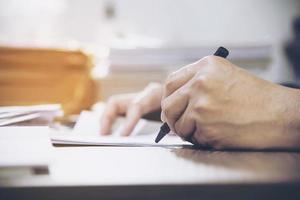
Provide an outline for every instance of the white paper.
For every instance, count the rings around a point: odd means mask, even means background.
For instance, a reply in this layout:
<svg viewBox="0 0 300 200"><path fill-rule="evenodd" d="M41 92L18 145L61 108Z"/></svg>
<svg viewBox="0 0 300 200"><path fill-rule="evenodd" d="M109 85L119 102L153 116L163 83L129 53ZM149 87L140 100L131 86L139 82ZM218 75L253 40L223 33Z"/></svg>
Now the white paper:
<svg viewBox="0 0 300 200"><path fill-rule="evenodd" d="M5 126L22 122L33 120L46 123L50 123L54 118L55 117L62 116L63 112L60 105L58 104L45 104L45 105L23 106L10 106L0 107L0 126Z"/></svg>
<svg viewBox="0 0 300 200"><path fill-rule="evenodd" d="M28 121L34 119L35 119L41 116L41 114L39 113L31 113L33 114L28 114L19 116L15 116L10 118L4 119L0 119L0 126L4 126L17 123L20 122Z"/></svg>
<svg viewBox="0 0 300 200"><path fill-rule="evenodd" d="M99 111L82 111L74 127L73 132L74 133L81 135L82 134L86 136L87 135L97 136L101 135L100 130L100 120L102 116L102 109L101 111L97 110ZM131 136L140 135L147 135L151 134L156 131L160 129L161 123L159 122L151 121L143 119L140 119L131 134ZM121 136L121 132L123 128L125 120L125 118L120 117L118 118L117 118L113 125L112 130L112 135L115 136Z"/></svg>
<svg viewBox="0 0 300 200"><path fill-rule="evenodd" d="M183 141L179 137L175 136L167 136L160 141L160 143L156 143L154 142L156 135L152 134L148 136L131 136L127 137L117 136L100 136L80 135L72 133L51 132L51 136L52 142L56 144L82 145L86 145L109 146L174 146L191 145L191 143Z"/></svg>
<svg viewBox="0 0 300 200"><path fill-rule="evenodd" d="M51 160L51 152L53 147L51 144L49 134L49 127L24 127L20 126L18 127L0 127L0 168L5 167L42 166L48 166Z"/></svg>
<svg viewBox="0 0 300 200"><path fill-rule="evenodd" d="M163 123L141 119L136 126L131 135L127 137L121 136L121 133L125 120L124 118L118 118L115 123L113 129L112 135L108 136L101 136L100 131L100 119L103 111L100 110L92 112L90 111L83 111L80 115L75 126L73 131L68 133L65 131L62 132L53 130L51 133L51 138L53 143L58 144L88 145L113 146L168 146L187 145L191 145L191 143L183 141L178 137L174 135L168 135L158 144L154 142L157 132L162 124Z"/></svg>
<svg viewBox="0 0 300 200"><path fill-rule="evenodd" d="M41 105L23 106L4 106L0 107L0 113L15 112L37 112L56 111L61 109L61 106L58 104L43 104Z"/></svg>

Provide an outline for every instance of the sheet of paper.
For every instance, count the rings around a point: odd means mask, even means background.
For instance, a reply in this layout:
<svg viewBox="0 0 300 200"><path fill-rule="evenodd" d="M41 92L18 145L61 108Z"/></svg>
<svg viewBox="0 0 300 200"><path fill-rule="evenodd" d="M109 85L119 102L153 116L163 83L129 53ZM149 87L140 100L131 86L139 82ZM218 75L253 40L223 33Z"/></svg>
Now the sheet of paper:
<svg viewBox="0 0 300 200"><path fill-rule="evenodd" d="M0 126L4 126L31 121L34 124L47 124L51 122L55 117L62 116L63 112L60 105L58 104L45 104L45 105L23 106L10 106L0 107Z"/></svg>
<svg viewBox="0 0 300 200"><path fill-rule="evenodd" d="M162 123L141 119L136 126L132 134L128 137L124 137L120 135L122 128L123 128L124 118L119 118L114 125L113 132L111 136L101 136L100 131L100 120L102 112L98 110L99 111L94 112L88 111L83 111L80 115L75 126L73 131L68 133L64 131L64 132L55 131L55 130L51 132L51 138L53 143L58 144L88 145L115 146L169 146L188 145L192 145L188 142L182 141L180 138L174 135L167 135L158 145L154 141L157 133Z"/></svg>
<svg viewBox="0 0 300 200"><path fill-rule="evenodd" d="M183 141L179 137L175 136L167 136L159 143L158 144L154 142L155 136L154 134L147 136L132 136L128 137L116 136L101 136L81 135L70 133L52 132L51 135L52 142L55 144L59 144L82 145L86 145L109 146L174 146L191 145L191 143Z"/></svg>
<svg viewBox="0 0 300 200"><path fill-rule="evenodd" d="M73 132L73 133L80 134L96 136L100 136L100 120L102 115L102 111L82 111L74 127ZM159 122L146 120L144 119L140 119L136 126L131 134L131 136L140 135L147 135L151 134L156 131L160 129L161 123ZM112 129L112 135L115 136L120 136L122 131L125 120L125 118L123 118L119 117L115 122Z"/></svg>
<svg viewBox="0 0 300 200"><path fill-rule="evenodd" d="M30 120L35 119L41 116L41 114L39 113L31 113L33 114L28 114L19 116L15 116L10 118L4 119L0 119L0 126L4 126L19 123L17 122L22 122Z"/></svg>
<svg viewBox="0 0 300 200"><path fill-rule="evenodd" d="M61 109L61 106L58 104L44 104L42 105L23 106L1 106L0 109L0 113L15 112L47 112L56 111Z"/></svg>
<svg viewBox="0 0 300 200"><path fill-rule="evenodd" d="M49 127L23 127L19 126L17 127L0 127L0 168L7 167L40 166L48 166L51 160L52 160L51 153L53 147L51 144L49 134Z"/></svg>
<svg viewBox="0 0 300 200"><path fill-rule="evenodd" d="M30 112L18 111L14 112L4 112L0 113L0 120L2 119L6 119L8 118L20 116L28 114L30 114Z"/></svg>

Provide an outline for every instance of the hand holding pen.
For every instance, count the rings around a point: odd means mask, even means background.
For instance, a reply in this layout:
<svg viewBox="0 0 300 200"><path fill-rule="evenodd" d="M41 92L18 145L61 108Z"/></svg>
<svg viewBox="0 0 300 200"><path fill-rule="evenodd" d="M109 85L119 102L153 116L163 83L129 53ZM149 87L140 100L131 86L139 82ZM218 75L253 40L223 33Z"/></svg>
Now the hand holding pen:
<svg viewBox="0 0 300 200"><path fill-rule="evenodd" d="M110 98L109 102L102 120L102 130L109 130L117 117L125 115L127 116L126 124L125 135L129 135L134 126L142 116L161 107L162 111L162 120L167 123L163 126L163 132L168 132L170 129L183 139L202 146L208 146L217 149L261 149L280 148L291 149L299 147L299 130L293 124L289 123L292 120L297 121L299 114L298 104L300 95L298 90L293 90L262 79L237 66L220 56L208 56L196 62L180 69L169 76L164 85L157 84L147 87L143 92L127 95L118 95ZM218 52L222 51L227 54L222 47ZM103 134L109 134L109 132L102 131Z"/></svg>
<svg viewBox="0 0 300 200"><path fill-rule="evenodd" d="M169 125L165 122L161 127L159 132L155 140L156 144L157 143L166 135L170 132L170 130ZM223 47L219 47L215 53L214 55L217 56L225 58L227 57L229 53L228 50ZM182 80L179 79L178 81L181 82L186 82L190 81L188 79L189 77L192 78L192 75L186 75L186 77L183 77L181 78ZM179 86L173 86L175 87L171 87L171 91L179 88ZM164 95L168 95L169 91ZM178 109L174 107L173 109L175 110ZM182 105L177 105L180 106L182 107ZM183 72L178 72L181 73ZM183 70L185 70L184 68ZM180 69L179 71L181 71ZM172 109L171 107L170 109Z"/></svg>

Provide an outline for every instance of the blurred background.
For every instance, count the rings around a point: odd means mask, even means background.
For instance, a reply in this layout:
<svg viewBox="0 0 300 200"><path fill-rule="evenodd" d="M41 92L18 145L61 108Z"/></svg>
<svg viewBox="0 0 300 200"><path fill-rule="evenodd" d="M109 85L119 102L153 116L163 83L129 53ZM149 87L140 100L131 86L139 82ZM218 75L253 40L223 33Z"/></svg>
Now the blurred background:
<svg viewBox="0 0 300 200"><path fill-rule="evenodd" d="M300 14L300 1L296 0L222 0L112 0L25 0L0 0L0 46L11 47L26 47L76 49L82 49L93 57L94 65L91 74L96 83L97 100L104 100L112 94L137 91L143 88L148 82L155 81L162 82L167 74L186 64L194 62L204 56L213 53L217 47L221 45L227 47L231 52L229 59L236 64L247 69L265 79L275 82L297 82L299 78L294 72L295 65L287 53L287 49L297 43L295 32L297 24L296 19Z"/></svg>

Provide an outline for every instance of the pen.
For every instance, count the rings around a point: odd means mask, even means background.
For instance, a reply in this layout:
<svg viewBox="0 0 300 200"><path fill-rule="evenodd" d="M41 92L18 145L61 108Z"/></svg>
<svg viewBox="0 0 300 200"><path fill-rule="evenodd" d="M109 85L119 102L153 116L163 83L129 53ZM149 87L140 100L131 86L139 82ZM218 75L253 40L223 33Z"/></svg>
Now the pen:
<svg viewBox="0 0 300 200"><path fill-rule="evenodd" d="M167 123L165 122L160 128L160 130L155 140L156 144L157 143L165 136L170 132L170 129ZM219 47L215 53L213 54L216 56L222 57L225 58L228 56L229 52L226 48L222 47Z"/></svg>

